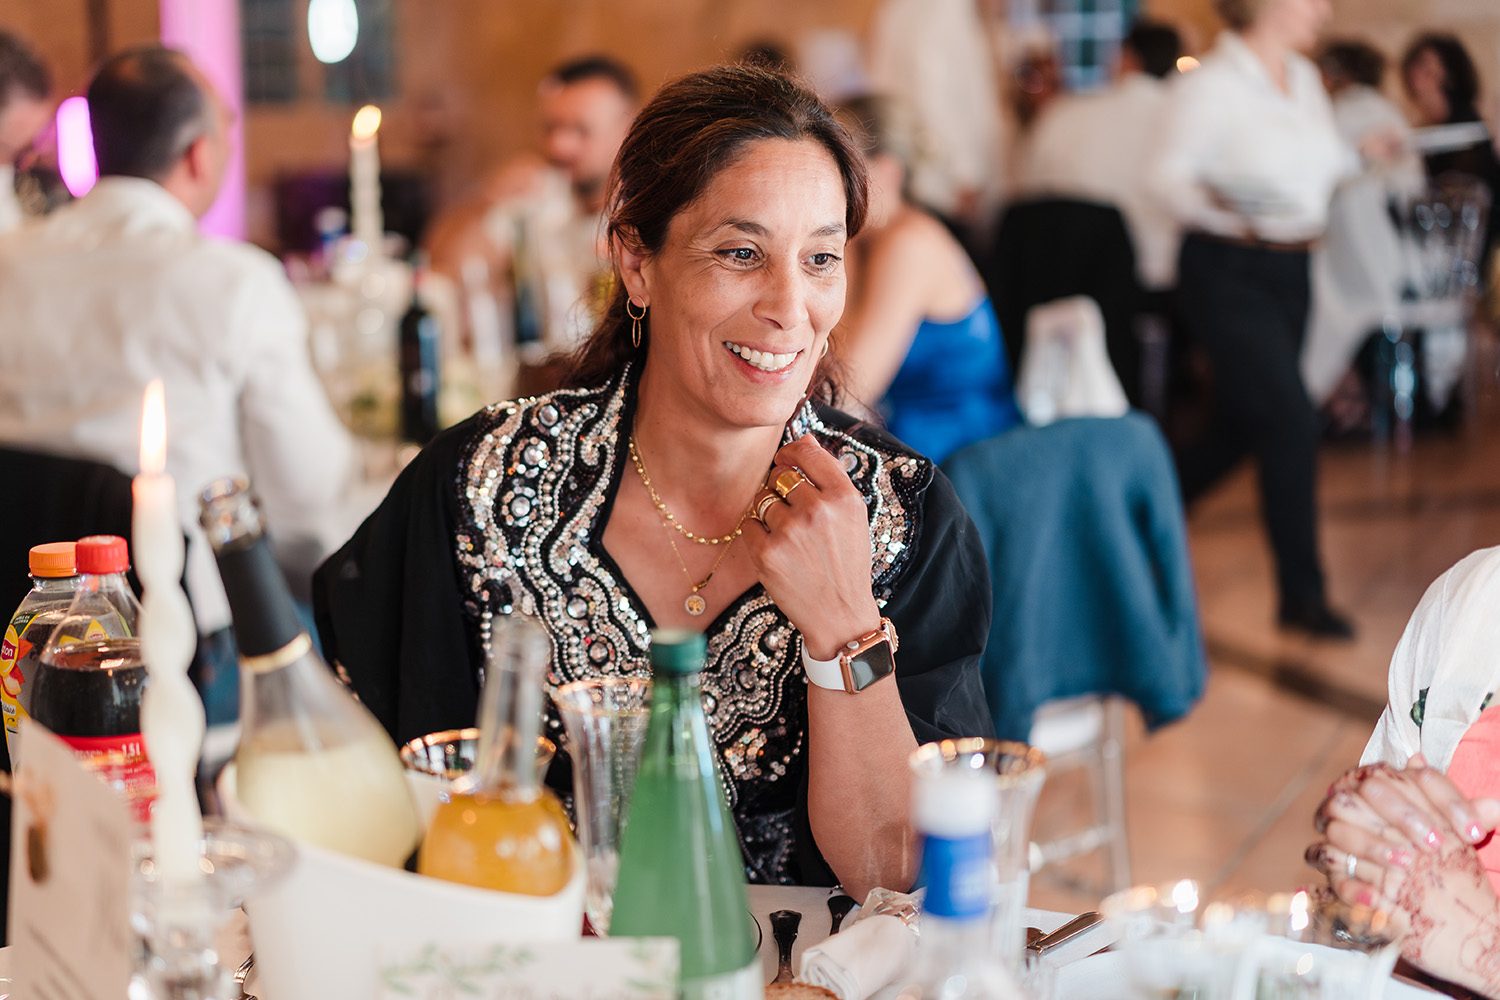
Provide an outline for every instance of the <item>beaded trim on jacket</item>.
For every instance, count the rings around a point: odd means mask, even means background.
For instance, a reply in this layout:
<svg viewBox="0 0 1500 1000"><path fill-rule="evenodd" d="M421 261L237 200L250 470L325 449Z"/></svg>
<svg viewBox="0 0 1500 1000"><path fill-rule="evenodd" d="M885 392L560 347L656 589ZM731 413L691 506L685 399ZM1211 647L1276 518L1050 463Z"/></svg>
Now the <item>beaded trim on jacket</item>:
<svg viewBox="0 0 1500 1000"><path fill-rule="evenodd" d="M635 381L629 368L606 385L497 404L488 409L460 464L460 521L454 542L467 598L465 612L486 648L491 618L518 610L541 617L554 638L555 657L547 682L554 685L601 676L650 676L647 614L601 546L604 520L619 479L633 416ZM704 701L731 809L735 812L751 879L782 883L791 879L792 819L805 766L806 702L796 630L758 584L731 604L707 629L707 662L703 677ZM805 402L788 426L787 440L811 433L837 456L866 501L870 516L875 598L883 606L902 575L919 532L922 495L933 476L932 463L854 428L840 429L824 420L833 414ZM547 721L555 739L561 730L554 712Z"/></svg>

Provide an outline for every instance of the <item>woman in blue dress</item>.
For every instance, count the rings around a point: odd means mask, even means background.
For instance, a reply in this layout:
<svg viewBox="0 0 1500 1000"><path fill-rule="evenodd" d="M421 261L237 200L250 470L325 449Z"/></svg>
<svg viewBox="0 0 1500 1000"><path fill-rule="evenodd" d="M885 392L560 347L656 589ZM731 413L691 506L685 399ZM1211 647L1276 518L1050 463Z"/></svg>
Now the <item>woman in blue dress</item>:
<svg viewBox="0 0 1500 1000"><path fill-rule="evenodd" d="M997 317L979 275L962 247L939 221L904 198L906 168L889 127L887 106L878 98L864 97L845 103L839 116L865 154L870 178L870 208L867 227L849 247L850 293L836 344L846 370L846 396L884 419L891 432L918 452L939 463L962 446L997 434L1020 422Z"/></svg>

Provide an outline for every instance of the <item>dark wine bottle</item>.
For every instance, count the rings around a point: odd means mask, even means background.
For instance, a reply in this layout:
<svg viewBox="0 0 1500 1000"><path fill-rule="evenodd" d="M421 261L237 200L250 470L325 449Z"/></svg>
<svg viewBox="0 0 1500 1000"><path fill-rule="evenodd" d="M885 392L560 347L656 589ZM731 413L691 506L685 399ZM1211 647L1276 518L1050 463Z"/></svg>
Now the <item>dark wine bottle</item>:
<svg viewBox="0 0 1500 1000"><path fill-rule="evenodd" d="M400 431L403 441L424 445L435 436L438 430L439 350L440 337L438 321L423 301L423 284L426 279L425 269L419 264L416 269L412 300L399 325L399 357L401 386Z"/></svg>

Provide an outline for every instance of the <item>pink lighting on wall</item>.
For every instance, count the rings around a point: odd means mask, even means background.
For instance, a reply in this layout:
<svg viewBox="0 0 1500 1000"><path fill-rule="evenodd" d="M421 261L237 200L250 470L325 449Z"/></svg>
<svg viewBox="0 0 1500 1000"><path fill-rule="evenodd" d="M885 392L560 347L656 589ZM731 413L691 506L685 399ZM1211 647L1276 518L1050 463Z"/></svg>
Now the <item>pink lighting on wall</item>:
<svg viewBox="0 0 1500 1000"><path fill-rule="evenodd" d="M90 126L88 104L83 96L74 96L61 101L56 114L56 127L59 169L66 187L73 196L81 197L93 187L97 179L97 169Z"/></svg>
<svg viewBox="0 0 1500 1000"><path fill-rule="evenodd" d="M234 0L160 0L161 39L163 44L184 51L210 80L231 109L233 120L230 130L230 156L222 189L213 207L200 223L200 229L207 233L237 238L245 236L246 185L243 150L243 94L240 49L238 1Z"/></svg>

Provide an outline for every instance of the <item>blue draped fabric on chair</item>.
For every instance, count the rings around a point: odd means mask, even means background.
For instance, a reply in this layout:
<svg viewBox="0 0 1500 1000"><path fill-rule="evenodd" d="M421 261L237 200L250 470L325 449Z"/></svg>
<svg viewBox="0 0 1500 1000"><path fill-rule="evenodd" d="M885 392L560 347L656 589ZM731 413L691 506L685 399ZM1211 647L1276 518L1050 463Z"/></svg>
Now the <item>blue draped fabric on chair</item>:
<svg viewBox="0 0 1500 1000"><path fill-rule="evenodd" d="M1206 664L1187 547L1184 517L1170 454L1154 421L1134 412L1121 418L1074 418L1038 428L1020 427L960 450L942 466L979 529L989 562L995 612L981 669L998 736L1026 741L1036 709L1047 702L1087 694L1118 694L1136 703L1150 729L1183 717L1204 691Z"/></svg>

